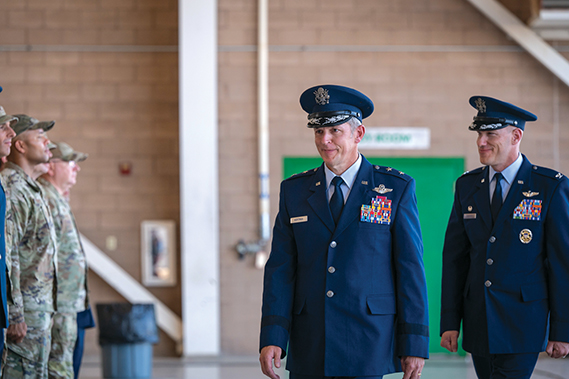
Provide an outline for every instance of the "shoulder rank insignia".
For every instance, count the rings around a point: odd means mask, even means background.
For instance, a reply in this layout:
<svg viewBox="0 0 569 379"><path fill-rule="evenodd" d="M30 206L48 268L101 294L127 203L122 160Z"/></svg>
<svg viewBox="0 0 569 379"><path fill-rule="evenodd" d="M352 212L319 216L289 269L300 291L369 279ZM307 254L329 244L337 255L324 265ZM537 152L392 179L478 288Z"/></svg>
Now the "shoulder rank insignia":
<svg viewBox="0 0 569 379"><path fill-rule="evenodd" d="M393 190L393 189L386 188L384 184L381 184L377 187L372 189L372 191L374 191L380 194L383 194L394 191Z"/></svg>
<svg viewBox="0 0 569 379"><path fill-rule="evenodd" d="M531 191L523 192L522 192L524 196L528 197L532 197L540 194L538 193L540 192L533 192L530 190Z"/></svg>
<svg viewBox="0 0 569 379"><path fill-rule="evenodd" d="M560 172L556 174L555 177L559 179L564 176L562 175L564 174L561 174Z"/></svg>
<svg viewBox="0 0 569 379"><path fill-rule="evenodd" d="M372 223L389 225L391 222L391 205L392 201L382 196L377 196L374 198L372 198L370 205L362 205L361 208L360 221Z"/></svg>

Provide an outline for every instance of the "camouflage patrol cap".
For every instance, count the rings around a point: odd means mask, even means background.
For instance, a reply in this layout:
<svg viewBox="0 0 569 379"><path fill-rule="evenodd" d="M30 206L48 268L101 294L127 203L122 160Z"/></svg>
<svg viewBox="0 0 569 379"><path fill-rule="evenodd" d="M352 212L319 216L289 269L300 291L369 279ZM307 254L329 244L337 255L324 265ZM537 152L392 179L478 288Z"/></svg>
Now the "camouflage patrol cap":
<svg viewBox="0 0 569 379"><path fill-rule="evenodd" d="M6 122L10 122L10 126L12 126L12 128L17 121L18 121L18 117L10 115L7 115L3 107L1 105L0 108L0 125L6 123Z"/></svg>
<svg viewBox="0 0 569 379"><path fill-rule="evenodd" d="M13 115L18 118L18 122L14 125L12 127L17 136L26 131L29 130L43 129L44 131L48 131L55 125L55 121L40 121L33 117L23 114Z"/></svg>
<svg viewBox="0 0 569 379"><path fill-rule="evenodd" d="M63 142L51 142L48 146L52 154L50 160L59 159L67 162L71 161L80 162L88 158L88 154L76 151L72 147L67 144Z"/></svg>

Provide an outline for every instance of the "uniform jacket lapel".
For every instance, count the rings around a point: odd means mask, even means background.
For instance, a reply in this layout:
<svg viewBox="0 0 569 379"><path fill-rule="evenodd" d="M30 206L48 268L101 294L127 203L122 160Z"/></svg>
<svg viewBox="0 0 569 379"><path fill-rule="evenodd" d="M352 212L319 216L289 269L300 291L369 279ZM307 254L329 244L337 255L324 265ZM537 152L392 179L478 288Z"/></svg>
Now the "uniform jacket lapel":
<svg viewBox="0 0 569 379"><path fill-rule="evenodd" d="M330 231L334 233L335 224L330 211L329 204L326 193L326 180L324 171L324 167L323 165L318 168L318 170L310 187L310 189L313 193L308 199L308 203L316 214Z"/></svg>
<svg viewBox="0 0 569 379"><path fill-rule="evenodd" d="M479 213L483 221L489 229L487 230L492 230L492 218L490 205L489 186L489 181L488 176L489 170L486 166L479 176L476 185L477 187L473 196Z"/></svg>
<svg viewBox="0 0 569 379"><path fill-rule="evenodd" d="M372 196L370 188L374 188L373 184L373 167L362 155L362 162L359 170L343 210L334 234L336 236L343 232L352 222L360 217L362 204L367 204ZM362 183L368 183L367 185Z"/></svg>
<svg viewBox="0 0 569 379"><path fill-rule="evenodd" d="M495 225L501 225L507 218L512 216L514 210L521 201L525 198L522 192L531 190L531 168L532 166L525 156L523 162L513 182L510 187L508 194L497 218Z"/></svg>

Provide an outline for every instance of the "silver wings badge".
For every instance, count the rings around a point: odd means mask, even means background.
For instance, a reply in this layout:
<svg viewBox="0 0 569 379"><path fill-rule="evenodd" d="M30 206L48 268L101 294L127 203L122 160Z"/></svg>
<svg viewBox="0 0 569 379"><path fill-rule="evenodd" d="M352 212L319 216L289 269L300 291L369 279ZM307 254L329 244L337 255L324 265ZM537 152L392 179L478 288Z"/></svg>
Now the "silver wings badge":
<svg viewBox="0 0 569 379"><path fill-rule="evenodd" d="M540 194L538 193L540 192L536 192L528 191L526 192L522 192L524 196L528 197L532 197Z"/></svg>
<svg viewBox="0 0 569 379"><path fill-rule="evenodd" d="M372 189L372 191L374 191L380 194L383 194L394 191L393 190L393 189L386 188L384 184L381 184L377 187Z"/></svg>

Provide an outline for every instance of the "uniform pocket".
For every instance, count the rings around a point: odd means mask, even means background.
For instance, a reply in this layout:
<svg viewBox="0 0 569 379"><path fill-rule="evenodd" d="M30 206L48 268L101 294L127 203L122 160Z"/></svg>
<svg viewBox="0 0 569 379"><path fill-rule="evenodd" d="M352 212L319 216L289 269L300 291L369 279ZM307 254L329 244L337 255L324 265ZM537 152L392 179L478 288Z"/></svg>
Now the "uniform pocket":
<svg viewBox="0 0 569 379"><path fill-rule="evenodd" d="M302 298L297 301L294 302L293 307L293 314L299 315L302 311L304 308L306 301L304 298Z"/></svg>
<svg viewBox="0 0 569 379"><path fill-rule="evenodd" d="M368 308L371 314L396 314L396 306L395 295L391 293L392 294L372 295L368 296L366 300Z"/></svg>
<svg viewBox="0 0 569 379"><path fill-rule="evenodd" d="M543 282L523 284L521 287L521 297L524 302L529 302L548 298L547 283L546 281L541 281Z"/></svg>

